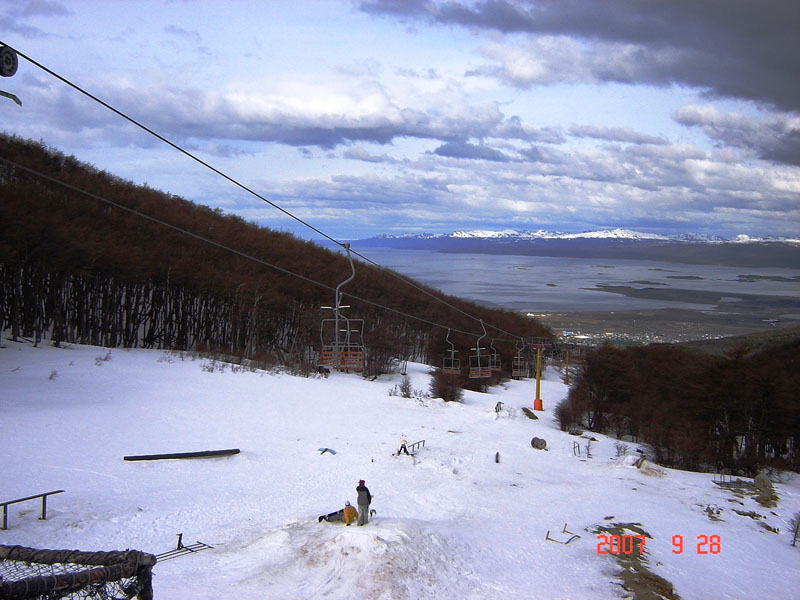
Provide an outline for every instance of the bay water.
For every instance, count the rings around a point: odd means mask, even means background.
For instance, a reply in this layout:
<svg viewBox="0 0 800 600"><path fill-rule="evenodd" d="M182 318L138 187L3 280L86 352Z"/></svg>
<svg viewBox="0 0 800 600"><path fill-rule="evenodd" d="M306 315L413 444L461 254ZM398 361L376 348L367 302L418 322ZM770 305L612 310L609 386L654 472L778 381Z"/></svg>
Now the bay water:
<svg viewBox="0 0 800 600"><path fill-rule="evenodd" d="M597 259L479 254L444 253L426 250L403 250L365 247L354 249L371 260L448 294L472 300L484 305L522 312L538 313L549 311L566 312L640 310L667 308L683 308L697 310L711 310L714 306L682 301L636 298L602 290L604 286L624 286L641 289L648 288L713 291L719 293L722 301L737 302L736 294L770 295L800 298L800 269L715 266L601 258Z"/></svg>

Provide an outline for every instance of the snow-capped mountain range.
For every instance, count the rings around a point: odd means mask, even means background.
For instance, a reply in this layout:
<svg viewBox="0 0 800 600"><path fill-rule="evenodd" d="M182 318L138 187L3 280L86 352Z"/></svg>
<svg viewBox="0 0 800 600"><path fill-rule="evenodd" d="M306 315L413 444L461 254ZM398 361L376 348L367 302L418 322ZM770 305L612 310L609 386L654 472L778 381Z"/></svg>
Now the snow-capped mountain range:
<svg viewBox="0 0 800 600"><path fill-rule="evenodd" d="M642 232L626 229L617 228L612 229L589 231L578 233L567 233L540 229L535 231L510 229L494 230L462 230L440 234L429 234L425 233L393 235L389 234L377 236L373 239L449 239L497 240L520 241L558 239L567 240L586 239L609 240L656 241L698 242L721 243L727 242L734 243L753 243L778 242L800 244L800 238L750 236L746 234L741 234L731 238L725 238L717 235L698 233L684 233L673 235L665 235Z"/></svg>
<svg viewBox="0 0 800 600"><path fill-rule="evenodd" d="M616 229L569 233L540 230L533 231L509 229L496 230L465 230L444 234L423 234L383 235L357 241L357 246L415 250L427 250L450 253L499 254L583 258L612 258L680 263L755 267L800 268L800 238L774 237L759 237L742 234L731 238L699 233L687 233L675 235L663 235L624 229Z"/></svg>

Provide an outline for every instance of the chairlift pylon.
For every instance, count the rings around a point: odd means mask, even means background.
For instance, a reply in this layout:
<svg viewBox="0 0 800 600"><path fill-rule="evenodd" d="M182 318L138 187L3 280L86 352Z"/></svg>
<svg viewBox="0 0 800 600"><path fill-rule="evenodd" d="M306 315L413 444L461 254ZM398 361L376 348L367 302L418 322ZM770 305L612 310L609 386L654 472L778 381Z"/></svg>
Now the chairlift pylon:
<svg viewBox="0 0 800 600"><path fill-rule="evenodd" d="M320 365L345 372L363 372L365 365L365 352L363 341L364 320L347 318L341 312L341 308L349 308L341 304L342 295L341 288L355 277L355 266L350 253L350 245L345 242L344 246L351 269L351 273L349 277L337 285L335 292L335 302L333 307L322 307L334 310L334 318L322 319L320 332L321 342Z"/></svg>

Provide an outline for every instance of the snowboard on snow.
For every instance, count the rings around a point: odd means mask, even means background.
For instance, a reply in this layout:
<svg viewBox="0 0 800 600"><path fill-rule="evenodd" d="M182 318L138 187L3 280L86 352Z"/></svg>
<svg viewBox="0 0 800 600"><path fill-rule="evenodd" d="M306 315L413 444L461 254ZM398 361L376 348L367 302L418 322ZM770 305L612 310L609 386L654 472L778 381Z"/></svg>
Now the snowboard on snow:
<svg viewBox="0 0 800 600"><path fill-rule="evenodd" d="M344 509L340 509L340 510L330 513L326 515L322 515L318 517L318 522L326 521L329 522L344 522Z"/></svg>

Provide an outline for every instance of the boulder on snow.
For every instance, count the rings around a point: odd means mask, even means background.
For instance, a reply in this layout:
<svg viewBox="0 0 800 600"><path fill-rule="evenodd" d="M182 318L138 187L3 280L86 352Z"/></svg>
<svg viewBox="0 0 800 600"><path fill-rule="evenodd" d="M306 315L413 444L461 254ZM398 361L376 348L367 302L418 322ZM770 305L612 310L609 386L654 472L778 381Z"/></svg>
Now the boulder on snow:
<svg viewBox="0 0 800 600"><path fill-rule="evenodd" d="M760 472L754 479L754 483L757 493L755 500L765 507L773 507L777 505L778 497L775 492L773 484L764 472Z"/></svg>
<svg viewBox="0 0 800 600"><path fill-rule="evenodd" d="M765 473L761 472L754 479L754 485L756 489L763 492L770 493L774 492L774 486Z"/></svg>
<svg viewBox="0 0 800 600"><path fill-rule="evenodd" d="M531 446L536 449L542 450L546 449L547 444L545 440L541 438L535 437L533 437L531 441Z"/></svg>

